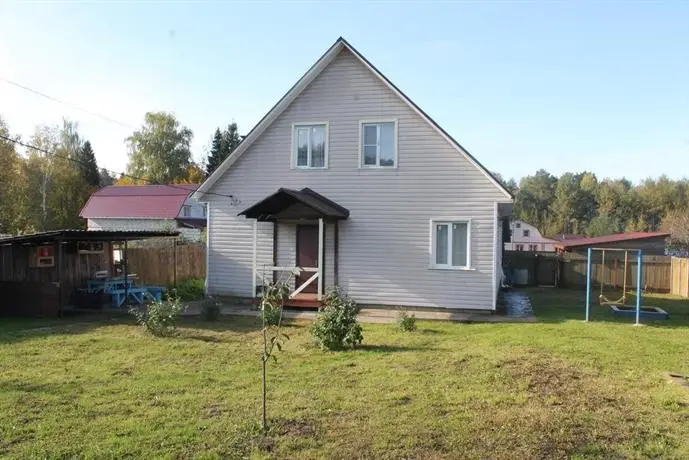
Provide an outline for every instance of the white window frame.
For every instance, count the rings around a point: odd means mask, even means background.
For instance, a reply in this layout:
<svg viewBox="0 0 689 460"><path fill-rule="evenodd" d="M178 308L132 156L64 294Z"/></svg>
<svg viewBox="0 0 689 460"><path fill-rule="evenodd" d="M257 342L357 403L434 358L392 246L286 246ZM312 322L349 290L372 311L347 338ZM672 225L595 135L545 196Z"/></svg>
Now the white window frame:
<svg viewBox="0 0 689 460"><path fill-rule="evenodd" d="M187 218L192 216L192 206L190 205L183 205L182 208L182 217L183 217Z"/></svg>
<svg viewBox="0 0 689 460"><path fill-rule="evenodd" d="M361 169L397 169L398 165L398 119L369 119L367 120L359 120L359 144L358 148L359 152L359 163L358 167ZM394 166L380 166L380 145L378 144L376 156L376 165L364 165L364 146L363 139L364 125L369 124L380 124L384 123L393 123L393 134L394 138L393 151ZM380 129L378 129L377 139L380 143Z"/></svg>
<svg viewBox="0 0 689 460"><path fill-rule="evenodd" d="M470 218L455 217L449 218L431 218L429 228L429 238L430 268L441 270L456 270L471 271L476 270L472 265L471 253L472 255L472 245L471 241L472 231L472 224ZM451 227L448 235L448 264L436 264L436 225L441 224L451 224L462 223L467 224L467 266L457 266L451 265L452 256L451 231Z"/></svg>
<svg viewBox="0 0 689 460"><path fill-rule="evenodd" d="M329 155L329 121L311 121L309 122L300 122L292 124L291 133L291 169L308 170L319 170L328 169ZM311 143L308 144L308 165L304 166L299 166L297 163L297 141L298 137L296 134L297 128L312 127L317 126L325 126L325 138L324 161L324 166L315 167L311 166L312 161L311 148Z"/></svg>
<svg viewBox="0 0 689 460"><path fill-rule="evenodd" d="M523 229L522 232L522 236L525 238L530 238L530 230L528 229Z"/></svg>

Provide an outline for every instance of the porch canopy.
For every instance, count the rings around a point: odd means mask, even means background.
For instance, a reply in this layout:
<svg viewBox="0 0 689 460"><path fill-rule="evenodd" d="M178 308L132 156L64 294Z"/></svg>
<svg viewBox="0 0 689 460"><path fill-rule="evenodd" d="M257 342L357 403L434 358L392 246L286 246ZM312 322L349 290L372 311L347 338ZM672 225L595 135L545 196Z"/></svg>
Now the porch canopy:
<svg viewBox="0 0 689 460"><path fill-rule="evenodd" d="M294 274L297 278L294 291L289 295L292 300L315 282L317 283L317 301L322 298L324 289L325 241L326 223L332 223L334 231L333 236L333 267L334 285L338 282L339 221L349 218L349 210L309 188L299 190L280 188L276 192L238 214L259 222L273 222L273 264L271 268L274 282L279 272L288 272ZM297 260L294 266L277 266L278 235L277 226L279 221L299 222L318 220L318 255L316 267L297 266ZM257 294L257 260L256 256L257 234L257 228L254 224L253 278L253 293Z"/></svg>
<svg viewBox="0 0 689 460"><path fill-rule="evenodd" d="M345 208L312 190L308 188L297 190L281 188L276 192L238 214L260 221L267 221L274 222L278 220L307 219L324 219L334 221L348 219L349 211Z"/></svg>

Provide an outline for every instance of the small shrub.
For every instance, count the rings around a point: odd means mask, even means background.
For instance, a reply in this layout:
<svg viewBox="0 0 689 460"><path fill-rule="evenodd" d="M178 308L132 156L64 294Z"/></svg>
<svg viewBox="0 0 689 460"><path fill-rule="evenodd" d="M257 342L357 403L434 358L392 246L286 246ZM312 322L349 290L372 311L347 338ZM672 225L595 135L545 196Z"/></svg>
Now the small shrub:
<svg viewBox="0 0 689 460"><path fill-rule="evenodd" d="M220 314L220 303L213 298L209 298L202 306L202 318L206 321L218 321Z"/></svg>
<svg viewBox="0 0 689 460"><path fill-rule="evenodd" d="M312 327L312 333L317 345L324 349L331 350L338 350L346 348L353 348L360 344L363 340L362 326L356 320L359 309L354 301L337 287L330 290L323 300L325 307L321 309L318 317Z"/></svg>
<svg viewBox="0 0 689 460"><path fill-rule="evenodd" d="M260 305L262 312L265 326L278 326L281 320L283 304L287 299L289 295L289 288L286 283L277 282L269 284L264 287Z"/></svg>
<svg viewBox="0 0 689 460"><path fill-rule="evenodd" d="M192 278L180 282L170 291L174 291L181 301L192 301L205 299L205 282L203 278Z"/></svg>
<svg viewBox="0 0 689 460"><path fill-rule="evenodd" d="M136 307L129 308L130 313L134 315L138 323L154 336L169 336L173 334L175 330L175 325L179 317L185 308L178 297L168 297L165 301L150 303L144 311Z"/></svg>
<svg viewBox="0 0 689 460"><path fill-rule="evenodd" d="M415 315L413 314L410 315L405 312L402 312L398 315L397 324L400 329L405 332L414 332L417 328Z"/></svg>

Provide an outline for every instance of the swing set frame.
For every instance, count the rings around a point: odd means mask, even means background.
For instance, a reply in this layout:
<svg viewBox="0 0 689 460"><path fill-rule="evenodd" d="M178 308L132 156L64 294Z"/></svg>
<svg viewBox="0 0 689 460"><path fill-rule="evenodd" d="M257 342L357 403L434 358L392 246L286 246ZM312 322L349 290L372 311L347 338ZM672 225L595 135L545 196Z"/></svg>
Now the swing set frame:
<svg viewBox="0 0 689 460"><path fill-rule="evenodd" d="M587 269L586 274L587 278L586 291L586 306L585 321L588 322L590 318L590 311L592 280L591 274L593 261L592 256L594 251L602 251L602 264L604 267L605 261L605 252L625 252L625 263L624 267L625 271L624 277L622 297L616 300L611 300L604 296L603 291L605 282L601 282L601 291L599 297L599 305L620 306L624 307L626 302L627 274L629 259L628 254L636 252L637 262L636 310L635 313L635 326L640 324L641 309L642 263L643 250L639 249L619 248L588 248L587 253Z"/></svg>

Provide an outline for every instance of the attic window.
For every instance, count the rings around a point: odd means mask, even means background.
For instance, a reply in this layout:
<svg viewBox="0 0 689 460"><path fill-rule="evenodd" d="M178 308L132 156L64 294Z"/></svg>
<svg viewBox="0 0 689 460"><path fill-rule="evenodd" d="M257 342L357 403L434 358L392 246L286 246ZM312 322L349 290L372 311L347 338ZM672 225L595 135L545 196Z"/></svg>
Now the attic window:
<svg viewBox="0 0 689 460"><path fill-rule="evenodd" d="M397 123L395 119L388 121L362 121L360 129L361 135L361 167L368 168L392 168L396 167L397 161Z"/></svg>
<svg viewBox="0 0 689 460"><path fill-rule="evenodd" d="M184 205L182 208L182 216L185 217L191 217L191 206L189 205Z"/></svg>
<svg viewBox="0 0 689 460"><path fill-rule="evenodd" d="M292 165L299 169L322 169L327 168L328 140L328 122L323 123L305 124L294 124L292 136L293 141L292 156Z"/></svg>

